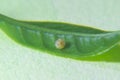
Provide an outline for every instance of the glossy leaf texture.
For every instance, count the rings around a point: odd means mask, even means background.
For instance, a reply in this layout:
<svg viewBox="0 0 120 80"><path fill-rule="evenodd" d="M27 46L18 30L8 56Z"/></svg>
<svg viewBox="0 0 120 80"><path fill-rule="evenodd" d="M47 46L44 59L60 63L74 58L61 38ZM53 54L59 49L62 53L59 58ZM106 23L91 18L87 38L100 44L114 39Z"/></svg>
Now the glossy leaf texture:
<svg viewBox="0 0 120 80"><path fill-rule="evenodd" d="M52 54L65 57L72 58L78 58L82 57L93 56L104 53L105 52L109 50L113 47L119 43L120 39L120 31L105 31L93 28L87 26L71 24L67 23L59 22L37 22L23 21L17 20L7 17L3 15L0 15L0 29L1 29L10 37L17 42L28 47L29 47ZM55 44L58 39L59 39L63 40L65 44L63 49L60 49L56 48Z"/></svg>

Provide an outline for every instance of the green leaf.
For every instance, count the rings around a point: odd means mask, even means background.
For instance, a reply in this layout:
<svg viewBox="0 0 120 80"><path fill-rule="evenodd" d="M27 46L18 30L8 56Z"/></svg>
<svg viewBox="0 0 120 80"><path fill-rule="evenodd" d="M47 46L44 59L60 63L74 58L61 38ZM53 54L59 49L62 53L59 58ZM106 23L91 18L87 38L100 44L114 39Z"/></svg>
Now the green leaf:
<svg viewBox="0 0 120 80"><path fill-rule="evenodd" d="M31 22L15 20L5 16L1 15L0 16L0 28L9 36L14 40L19 43L26 46L42 51L48 52L48 53L60 56L74 58L78 59L78 58L91 56L95 56L99 54L101 54L109 50L116 45L117 45L120 40L120 31L105 31L88 27L89 26L78 25L66 23L60 22ZM63 44L64 42L64 46ZM61 47L62 45L62 49ZM60 46L60 50L59 48Z"/></svg>

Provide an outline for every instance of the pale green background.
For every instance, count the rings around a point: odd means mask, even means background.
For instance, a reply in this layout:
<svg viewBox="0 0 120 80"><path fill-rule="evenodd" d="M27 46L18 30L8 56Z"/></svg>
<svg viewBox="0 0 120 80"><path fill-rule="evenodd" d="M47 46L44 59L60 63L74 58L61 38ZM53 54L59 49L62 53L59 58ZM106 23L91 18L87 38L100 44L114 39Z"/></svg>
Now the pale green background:
<svg viewBox="0 0 120 80"><path fill-rule="evenodd" d="M9 38L0 30L0 80L120 80L120 62L113 63L111 62L97 62L79 61L71 59L68 59L51 55L27 48L17 44ZM62 21L80 24L92 26L96 26L98 28L108 30L120 30L120 11L119 7L120 3L120 0L0 0L0 13L4 14L11 17L22 20L43 20L58 21Z"/></svg>

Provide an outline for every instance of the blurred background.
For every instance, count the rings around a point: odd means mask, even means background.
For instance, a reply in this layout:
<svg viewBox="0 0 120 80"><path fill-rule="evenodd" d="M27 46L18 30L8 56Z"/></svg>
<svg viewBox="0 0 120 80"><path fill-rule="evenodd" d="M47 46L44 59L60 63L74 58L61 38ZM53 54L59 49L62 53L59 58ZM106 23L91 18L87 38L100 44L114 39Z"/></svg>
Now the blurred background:
<svg viewBox="0 0 120 80"><path fill-rule="evenodd" d="M106 61L101 62L85 61L81 61L59 57L51 55L34 50L19 45L10 39L0 30L0 80L119 80L120 78L120 63L118 62L104 62ZM120 30L120 8L119 10L120 4L120 0L0 0L0 13L16 19L22 20L37 21L57 21L68 22L72 23L85 25L92 26L96 28L107 30Z"/></svg>

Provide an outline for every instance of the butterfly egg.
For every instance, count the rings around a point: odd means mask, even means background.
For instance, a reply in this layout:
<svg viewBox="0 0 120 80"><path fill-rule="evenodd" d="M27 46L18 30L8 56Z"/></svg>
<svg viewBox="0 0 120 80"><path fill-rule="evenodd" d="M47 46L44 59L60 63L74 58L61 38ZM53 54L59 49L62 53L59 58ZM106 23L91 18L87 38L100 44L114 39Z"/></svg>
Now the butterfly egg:
<svg viewBox="0 0 120 80"><path fill-rule="evenodd" d="M57 49L63 49L65 46L65 41L62 39L58 39L57 41L56 39L55 46Z"/></svg>

